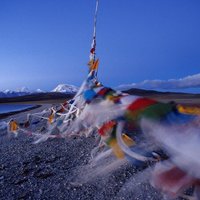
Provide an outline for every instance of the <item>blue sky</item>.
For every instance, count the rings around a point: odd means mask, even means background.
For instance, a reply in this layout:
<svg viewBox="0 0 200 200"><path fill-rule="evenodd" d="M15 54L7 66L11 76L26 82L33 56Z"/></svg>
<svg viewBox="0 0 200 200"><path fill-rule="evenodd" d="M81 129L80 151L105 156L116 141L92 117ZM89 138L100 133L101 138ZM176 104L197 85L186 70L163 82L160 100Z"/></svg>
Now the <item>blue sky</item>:
<svg viewBox="0 0 200 200"><path fill-rule="evenodd" d="M99 78L105 85L116 86L123 84L140 83L146 80L158 80L178 79L193 75L200 73L200 1L196 0L128 0L124 1L120 0L100 0L97 27L97 55L100 59ZM95 0L13 0L0 0L0 90L9 89L14 89L25 86L33 90L39 88L46 90L51 90L60 83L67 83L79 86L87 73L87 65L93 29L93 19L95 4ZM195 90L197 93L200 89L196 86Z"/></svg>

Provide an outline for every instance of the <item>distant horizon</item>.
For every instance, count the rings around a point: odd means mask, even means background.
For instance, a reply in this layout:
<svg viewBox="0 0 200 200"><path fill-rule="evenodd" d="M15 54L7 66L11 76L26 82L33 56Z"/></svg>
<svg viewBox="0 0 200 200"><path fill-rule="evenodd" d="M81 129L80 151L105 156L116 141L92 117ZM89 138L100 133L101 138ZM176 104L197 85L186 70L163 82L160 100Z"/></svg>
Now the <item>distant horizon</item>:
<svg viewBox="0 0 200 200"><path fill-rule="evenodd" d="M133 88L139 89L150 90L154 90L164 92L168 91L171 92L177 92L196 93L200 93L199 91L200 87L200 73L198 74L192 75L174 80L176 79L162 80L145 80L139 83L124 83L117 86L111 86L107 85L107 87L112 87L119 90L125 90ZM15 88L10 88L0 89L0 92L4 92L6 90L16 91L21 89L24 88L28 89L30 91L35 91L39 89L45 92L47 92L51 91L57 87L59 85L70 85L78 87L80 87L80 85L76 85L69 83L59 83L59 84L54 87L55 88L44 89L40 87L38 88L31 88L24 86L19 87Z"/></svg>

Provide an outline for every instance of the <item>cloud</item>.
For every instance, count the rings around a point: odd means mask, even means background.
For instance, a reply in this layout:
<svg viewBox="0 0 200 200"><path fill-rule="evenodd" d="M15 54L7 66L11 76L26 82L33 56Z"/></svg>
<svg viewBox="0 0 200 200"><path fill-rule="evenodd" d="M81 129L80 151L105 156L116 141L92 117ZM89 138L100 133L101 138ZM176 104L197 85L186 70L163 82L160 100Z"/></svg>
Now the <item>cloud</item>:
<svg viewBox="0 0 200 200"><path fill-rule="evenodd" d="M200 73L198 74L187 76L183 78L178 79L160 80L144 80L143 82L137 83L127 84L118 86L118 89L122 90L125 89L135 88L150 89L167 89L165 90L172 89L181 89L196 88L200 87Z"/></svg>

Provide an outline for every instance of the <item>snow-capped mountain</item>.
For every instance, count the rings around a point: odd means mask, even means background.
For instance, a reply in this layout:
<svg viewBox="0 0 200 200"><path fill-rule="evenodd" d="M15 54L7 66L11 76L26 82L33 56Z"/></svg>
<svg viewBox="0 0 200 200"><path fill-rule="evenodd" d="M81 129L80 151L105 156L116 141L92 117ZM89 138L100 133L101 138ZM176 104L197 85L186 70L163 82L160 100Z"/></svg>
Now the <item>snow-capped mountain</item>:
<svg viewBox="0 0 200 200"><path fill-rule="evenodd" d="M27 87L24 87L16 89L16 92L21 93L31 93Z"/></svg>
<svg viewBox="0 0 200 200"><path fill-rule="evenodd" d="M74 86L75 85L63 84L59 84L56 88L52 90L52 92L56 92L67 93L76 93L78 91L78 87Z"/></svg>
<svg viewBox="0 0 200 200"><path fill-rule="evenodd" d="M27 88L25 87L21 87L23 88L19 88L15 90L11 90L7 89L3 91L0 91L0 98L3 97L11 97L22 96L31 94L36 93L41 93L45 92L40 89L35 90L37 91L31 91Z"/></svg>
<svg viewBox="0 0 200 200"><path fill-rule="evenodd" d="M31 93L26 87L22 87L22 88L14 90L11 90L7 89L3 91L0 92L0 97L11 97L20 96L27 95Z"/></svg>
<svg viewBox="0 0 200 200"><path fill-rule="evenodd" d="M46 92L40 89L38 89L33 93L43 93Z"/></svg>

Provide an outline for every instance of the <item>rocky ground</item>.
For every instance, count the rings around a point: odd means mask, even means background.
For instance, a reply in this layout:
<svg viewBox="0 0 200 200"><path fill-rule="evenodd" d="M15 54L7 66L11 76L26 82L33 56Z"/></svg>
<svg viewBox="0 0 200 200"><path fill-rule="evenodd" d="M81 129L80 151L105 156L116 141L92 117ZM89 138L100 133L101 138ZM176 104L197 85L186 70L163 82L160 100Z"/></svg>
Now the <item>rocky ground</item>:
<svg viewBox="0 0 200 200"><path fill-rule="evenodd" d="M22 134L17 137L7 135L5 130L1 129L0 132L0 200L6 200L39 199L65 199L69 200L86 199L106 200L115 199L148 200L159 200L163 199L162 195L149 185L148 181L148 177L145 177L145 172L142 177L140 175L143 170L126 163L118 166L114 171L107 169L99 164L95 170L95 172L87 168L91 157L90 154L96 143L94 137L85 138L81 137L62 139L50 139L44 142L37 144L33 144L33 138ZM15 116L21 118L25 117L26 113L21 113ZM110 172L103 172L104 168ZM102 173L95 173L99 170Z"/></svg>

